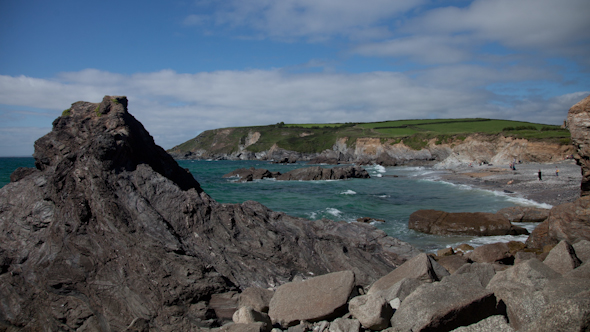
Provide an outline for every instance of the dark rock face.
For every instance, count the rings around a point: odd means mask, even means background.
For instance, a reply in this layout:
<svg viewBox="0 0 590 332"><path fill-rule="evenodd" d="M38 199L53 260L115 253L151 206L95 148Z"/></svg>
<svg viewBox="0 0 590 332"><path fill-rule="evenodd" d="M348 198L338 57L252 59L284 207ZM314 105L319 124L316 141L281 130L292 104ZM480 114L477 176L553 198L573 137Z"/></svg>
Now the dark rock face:
<svg viewBox="0 0 590 332"><path fill-rule="evenodd" d="M35 142L36 171L32 171L0 189L0 328L42 330L99 330L152 329L164 331L191 330L216 323L217 317L209 305L212 298L252 286L265 287L277 286L297 276L319 275L334 271L352 270L360 284L368 284L418 252L412 247L391 237L369 225L340 223L326 220L310 221L271 211L259 203L219 204L202 191L197 181L158 146L139 122L127 112L127 98L106 96L101 103L78 102L73 104L69 115L54 120L53 131Z"/></svg>
<svg viewBox="0 0 590 332"><path fill-rule="evenodd" d="M590 133L588 129L588 124L590 121L590 95L571 107L568 113L567 122L568 129L570 130L572 142L577 152L574 156L577 162L581 167L582 176L581 189L581 196L585 196L590 195Z"/></svg>
<svg viewBox="0 0 590 332"><path fill-rule="evenodd" d="M499 214L476 212L478 213L451 213L435 210L418 210L410 215L408 226L410 228L424 233L442 235L456 234L482 236L529 234L526 229L511 224L505 216Z"/></svg>

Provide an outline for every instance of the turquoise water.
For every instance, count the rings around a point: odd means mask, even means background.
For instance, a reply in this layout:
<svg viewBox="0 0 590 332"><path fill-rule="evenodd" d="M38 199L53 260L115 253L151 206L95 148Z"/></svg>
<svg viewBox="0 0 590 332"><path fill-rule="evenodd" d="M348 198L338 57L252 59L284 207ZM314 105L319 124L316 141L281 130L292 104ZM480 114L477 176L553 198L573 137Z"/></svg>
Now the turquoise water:
<svg viewBox="0 0 590 332"><path fill-rule="evenodd" d="M384 219L385 223L375 222L375 226L383 230L389 235L411 243L424 250L429 251L462 243L468 243L475 245L492 242L515 240L524 241L526 237L507 236L486 238L426 235L408 229L407 224L410 214L419 209L434 209L452 212L495 212L502 208L517 205L538 205L533 202L504 195L500 193L451 184L438 179L439 172L423 167L389 167L373 166L365 167L371 175L371 179L355 179L340 181L287 181L265 180L243 183L235 182L235 179L225 179L221 176L238 168L263 168L283 173L293 169L307 166L303 164L280 165L259 161L179 161L180 166L189 169L207 193L219 202L226 203L239 203L249 200L258 201L276 211L282 211L288 214L309 219L327 218L334 220L354 221L361 217ZM9 174L18 166L32 167L34 162L33 158L0 158L0 186L9 182ZM522 225L530 229L535 225Z"/></svg>

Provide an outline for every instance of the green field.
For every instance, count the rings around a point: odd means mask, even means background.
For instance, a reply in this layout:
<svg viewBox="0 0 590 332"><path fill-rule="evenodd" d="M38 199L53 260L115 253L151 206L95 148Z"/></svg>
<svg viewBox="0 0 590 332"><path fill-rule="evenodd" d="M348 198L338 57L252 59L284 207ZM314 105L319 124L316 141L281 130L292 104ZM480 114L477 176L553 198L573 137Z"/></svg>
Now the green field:
<svg viewBox="0 0 590 332"><path fill-rule="evenodd" d="M464 140L468 135L475 134L486 135L492 137L500 134L507 137L524 138L531 140L539 140L562 144L570 144L570 135L569 131L558 126L518 121L472 118L466 119L402 120L367 123L300 124L289 124L279 123L274 125L262 126L226 128L206 131L194 138L169 150L170 152L181 153L203 149L213 153L230 153L238 151L239 146L244 144L249 133L256 132L261 133L260 139L254 144L247 147L247 151L258 152L268 150L275 144L283 149L305 153L315 153L331 148L338 138L346 138L348 146L353 146L357 139L363 137L376 137L392 144L402 141L411 148L418 149L425 147L428 141L436 137L436 144L449 143L459 140Z"/></svg>

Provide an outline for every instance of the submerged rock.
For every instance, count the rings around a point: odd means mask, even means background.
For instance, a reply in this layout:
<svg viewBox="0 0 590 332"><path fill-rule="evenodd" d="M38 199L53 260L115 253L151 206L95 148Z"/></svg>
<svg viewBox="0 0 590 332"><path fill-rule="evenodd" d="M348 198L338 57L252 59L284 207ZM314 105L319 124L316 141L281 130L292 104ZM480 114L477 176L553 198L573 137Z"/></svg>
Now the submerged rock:
<svg viewBox="0 0 590 332"><path fill-rule="evenodd" d="M35 142L36 171L18 172L17 180L0 189L0 313L2 328L32 330L124 330L129 327L165 331L191 330L220 323L209 301L248 287L275 287L299 276L319 275L334 271L353 270L360 285L367 285L416 254L416 249L369 225L322 220L311 221L271 211L259 203L219 204L208 196L190 173L181 167L155 143L143 126L127 111L127 98L106 96L101 103L76 102L69 111L54 121L52 131Z"/></svg>
<svg viewBox="0 0 590 332"><path fill-rule="evenodd" d="M445 235L468 235L483 236L528 234L527 230L518 226L512 225L508 219L500 214L486 213L482 212L470 213L467 212L453 213L435 210L418 210L410 215L408 224L409 228L428 234Z"/></svg>

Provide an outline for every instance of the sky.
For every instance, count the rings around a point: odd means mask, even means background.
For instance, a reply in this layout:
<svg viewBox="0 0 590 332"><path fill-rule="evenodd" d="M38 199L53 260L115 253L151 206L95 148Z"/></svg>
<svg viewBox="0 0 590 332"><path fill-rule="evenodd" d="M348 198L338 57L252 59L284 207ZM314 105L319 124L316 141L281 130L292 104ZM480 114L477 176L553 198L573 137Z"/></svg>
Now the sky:
<svg viewBox="0 0 590 332"><path fill-rule="evenodd" d="M368 122L404 119L464 118L476 117L517 120L548 124L562 124L570 107L590 94L590 0L244 0L92 1L0 0L0 156L31 156L34 141L50 131L53 120L76 101L100 102L105 95L126 95L129 100L129 112L140 120L161 147L169 149L194 137L205 130L227 127L292 123Z"/></svg>

